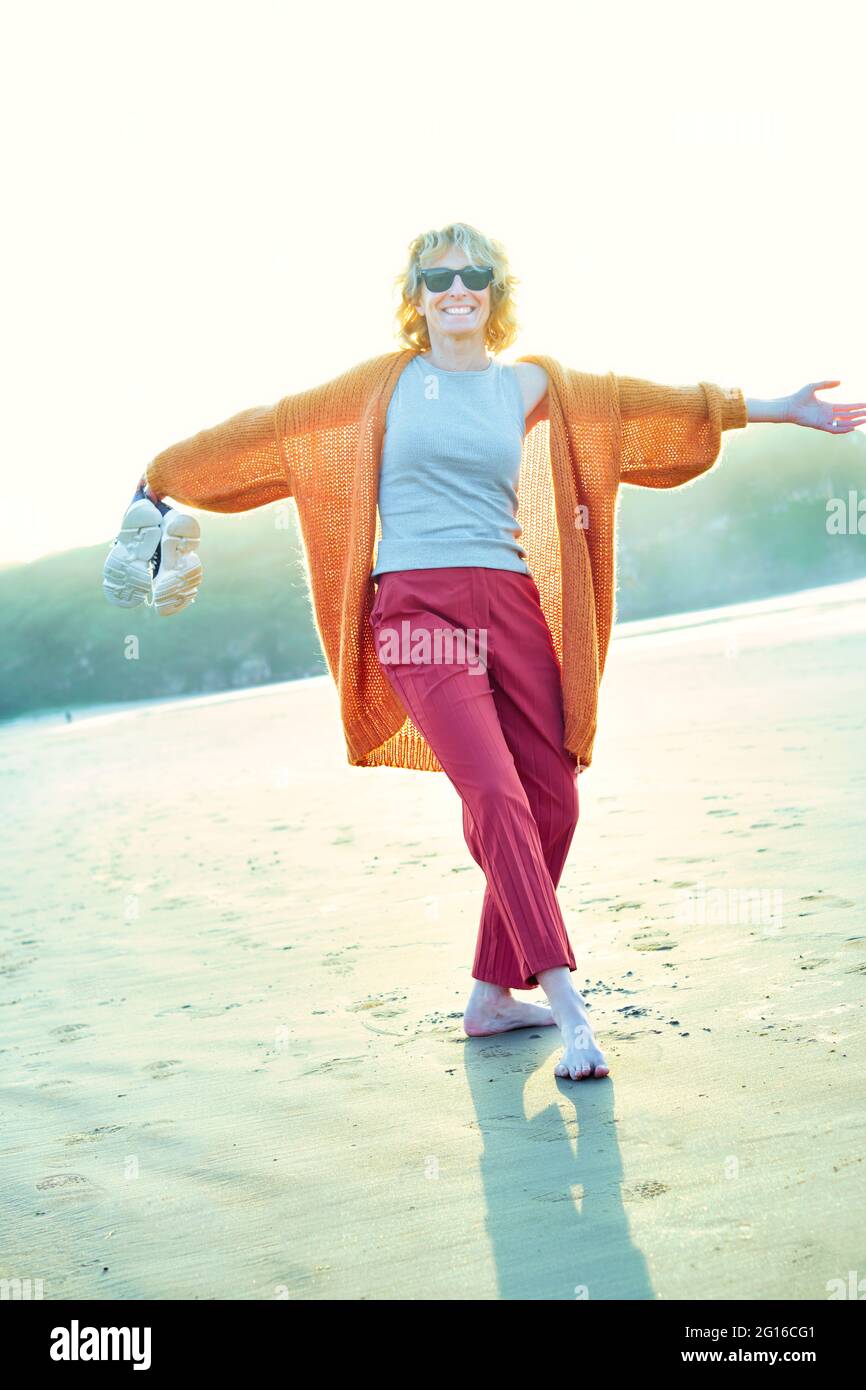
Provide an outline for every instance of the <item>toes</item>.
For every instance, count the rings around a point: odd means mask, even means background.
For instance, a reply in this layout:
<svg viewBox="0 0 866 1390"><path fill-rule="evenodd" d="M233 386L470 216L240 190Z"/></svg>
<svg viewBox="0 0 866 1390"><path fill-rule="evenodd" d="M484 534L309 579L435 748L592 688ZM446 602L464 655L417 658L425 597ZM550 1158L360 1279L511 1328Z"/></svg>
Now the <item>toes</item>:
<svg viewBox="0 0 866 1390"><path fill-rule="evenodd" d="M605 1063L594 1064L586 1063L567 1063L562 1060L553 1067L555 1075L564 1079L570 1079L574 1081L580 1081L593 1077L601 1079L609 1074L609 1069Z"/></svg>
<svg viewBox="0 0 866 1390"><path fill-rule="evenodd" d="M609 1070L605 1065L601 1064L594 1066L585 1064L581 1065L574 1065L566 1067L559 1066L555 1068L556 1075L567 1076L572 1080L579 1081L593 1077L600 1079L607 1075Z"/></svg>

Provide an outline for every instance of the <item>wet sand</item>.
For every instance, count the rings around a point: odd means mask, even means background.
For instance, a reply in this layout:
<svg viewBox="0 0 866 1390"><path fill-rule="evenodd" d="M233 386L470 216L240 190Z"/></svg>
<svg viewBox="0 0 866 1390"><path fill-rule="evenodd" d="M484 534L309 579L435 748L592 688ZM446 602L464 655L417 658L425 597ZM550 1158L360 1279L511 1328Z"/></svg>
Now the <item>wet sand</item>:
<svg viewBox="0 0 866 1390"><path fill-rule="evenodd" d="M611 1078L574 1084L552 1075L559 1048L554 1028L468 1040L460 1029L484 882L463 841L457 795L443 775L351 768L346 761L334 689L327 677L199 702L178 702L0 729L0 767L6 810L2 848L3 1201L0 1278L42 1279L44 1297L244 1299L821 1299L863 1265L866 1129L863 1099L866 853L866 587L862 582L762 606L620 628L609 652L593 767L579 779L581 817L559 892L585 991Z"/></svg>

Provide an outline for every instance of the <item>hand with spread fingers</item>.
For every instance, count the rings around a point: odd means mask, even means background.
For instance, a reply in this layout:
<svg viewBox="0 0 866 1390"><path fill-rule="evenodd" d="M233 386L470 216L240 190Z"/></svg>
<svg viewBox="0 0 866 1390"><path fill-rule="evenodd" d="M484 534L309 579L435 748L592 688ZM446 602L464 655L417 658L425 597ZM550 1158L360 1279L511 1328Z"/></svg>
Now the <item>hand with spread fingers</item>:
<svg viewBox="0 0 866 1390"><path fill-rule="evenodd" d="M837 380L826 380L808 384L788 398L788 410L785 416L786 422L838 434L848 433L866 422L866 402L850 404L819 400L815 392L839 386L841 382Z"/></svg>

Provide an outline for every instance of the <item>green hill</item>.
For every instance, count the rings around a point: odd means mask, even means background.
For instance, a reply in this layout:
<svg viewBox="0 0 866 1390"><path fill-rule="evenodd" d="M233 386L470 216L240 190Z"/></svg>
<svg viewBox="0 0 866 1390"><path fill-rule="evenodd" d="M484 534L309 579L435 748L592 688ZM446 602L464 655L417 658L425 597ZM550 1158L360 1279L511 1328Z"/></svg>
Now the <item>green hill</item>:
<svg viewBox="0 0 866 1390"><path fill-rule="evenodd" d="M181 613L165 619L144 605L123 611L107 603L100 579L109 543L45 557L0 573L0 660L3 674L0 719L42 710L118 701L215 692L326 672L326 668L314 627L296 532L294 505L290 504L291 530L276 529L277 512L270 507L238 515L201 514L204 581L197 601Z"/></svg>
<svg viewBox="0 0 866 1390"><path fill-rule="evenodd" d="M725 455L711 472L679 488L658 490L628 486L620 490L617 620L640 619L753 600L866 576L866 436L856 431L835 440L820 432L791 426L763 426L724 435ZM852 489L864 503L863 534L828 535L827 499L840 497L847 504Z"/></svg>

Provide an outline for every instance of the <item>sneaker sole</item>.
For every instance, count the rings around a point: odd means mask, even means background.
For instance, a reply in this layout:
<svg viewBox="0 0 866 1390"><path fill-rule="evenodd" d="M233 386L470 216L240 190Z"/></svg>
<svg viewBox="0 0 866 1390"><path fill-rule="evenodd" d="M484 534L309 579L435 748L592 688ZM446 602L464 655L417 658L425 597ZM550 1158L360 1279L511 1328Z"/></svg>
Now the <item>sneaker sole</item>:
<svg viewBox="0 0 866 1390"><path fill-rule="evenodd" d="M105 560L103 571L103 589L106 599L115 606L126 608L137 606L149 599L152 589L152 581L148 563L159 545L162 532L161 515L153 503L146 499L136 499L126 511L117 537Z"/></svg>
<svg viewBox="0 0 866 1390"><path fill-rule="evenodd" d="M158 616L171 616L193 603L202 580L202 567L196 551L200 538L200 526L195 518L185 513L169 512L163 518L161 564L152 588L153 604ZM185 568L176 568L176 561L187 556L195 562Z"/></svg>

